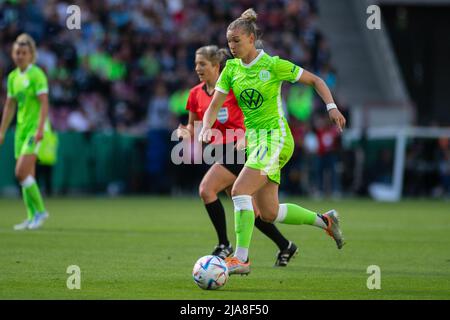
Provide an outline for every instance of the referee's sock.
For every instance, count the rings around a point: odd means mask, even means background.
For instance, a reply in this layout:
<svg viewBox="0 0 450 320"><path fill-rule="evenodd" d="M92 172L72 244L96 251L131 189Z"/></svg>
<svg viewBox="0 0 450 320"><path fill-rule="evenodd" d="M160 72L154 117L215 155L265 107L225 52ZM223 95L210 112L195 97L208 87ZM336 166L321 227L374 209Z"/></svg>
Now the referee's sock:
<svg viewBox="0 0 450 320"><path fill-rule="evenodd" d="M212 222L217 234L218 238L219 244L223 244L228 247L229 241L227 236L225 212L222 204L219 198L214 201L205 205L206 210Z"/></svg>
<svg viewBox="0 0 450 320"><path fill-rule="evenodd" d="M289 240L286 239L281 233L275 225L271 223L263 221L259 216L255 220L255 226L265 235L273 241L277 245L280 250L282 250L286 249L289 245Z"/></svg>

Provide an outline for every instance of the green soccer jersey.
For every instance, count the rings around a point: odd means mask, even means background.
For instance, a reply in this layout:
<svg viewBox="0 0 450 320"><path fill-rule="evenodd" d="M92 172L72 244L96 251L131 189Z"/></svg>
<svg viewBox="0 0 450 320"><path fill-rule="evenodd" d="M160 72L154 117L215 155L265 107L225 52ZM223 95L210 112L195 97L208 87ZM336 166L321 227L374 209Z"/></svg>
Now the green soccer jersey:
<svg viewBox="0 0 450 320"><path fill-rule="evenodd" d="M16 133L21 136L25 136L30 133L35 133L39 125L39 124L41 106L37 96L44 93L48 93L48 85L46 76L42 69L33 64L30 64L25 71L21 72L19 68L14 69L8 76L7 85L7 96L15 99L18 107Z"/></svg>
<svg viewBox="0 0 450 320"><path fill-rule="evenodd" d="M241 59L232 59L228 61L217 82L215 89L226 94L232 89L243 112L245 120L245 125L246 129L264 129L268 130L275 129L289 130L286 126L285 116L282 108L281 91L281 86L283 81L287 81L294 82L298 81L303 71L300 67L286 60L281 59L277 56L272 57L260 50L258 56L249 64L243 63Z"/></svg>

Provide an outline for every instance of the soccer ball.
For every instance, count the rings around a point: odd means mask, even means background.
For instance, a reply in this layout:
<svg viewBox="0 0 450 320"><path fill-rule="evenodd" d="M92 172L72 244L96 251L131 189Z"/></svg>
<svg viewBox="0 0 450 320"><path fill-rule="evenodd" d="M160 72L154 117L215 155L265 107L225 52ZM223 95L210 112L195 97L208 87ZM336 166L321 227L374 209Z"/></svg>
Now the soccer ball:
<svg viewBox="0 0 450 320"><path fill-rule="evenodd" d="M201 288L207 290L214 290L224 286L227 281L229 276L228 269L224 260L217 256L208 255L202 257L198 259L194 266L193 271L193 278L196 284Z"/></svg>

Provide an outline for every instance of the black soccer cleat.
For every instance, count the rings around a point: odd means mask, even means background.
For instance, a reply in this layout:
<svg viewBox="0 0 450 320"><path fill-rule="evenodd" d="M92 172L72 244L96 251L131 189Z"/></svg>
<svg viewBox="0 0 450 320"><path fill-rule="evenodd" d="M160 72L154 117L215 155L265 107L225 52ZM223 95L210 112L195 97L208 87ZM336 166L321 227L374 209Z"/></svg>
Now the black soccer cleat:
<svg viewBox="0 0 450 320"><path fill-rule="evenodd" d="M232 255L234 251L232 245L230 244L227 246L223 244L218 244L214 249L212 253L212 255L217 256L223 259L224 259Z"/></svg>
<svg viewBox="0 0 450 320"><path fill-rule="evenodd" d="M299 250L297 246L292 242L289 242L289 244L287 248L278 252L276 261L274 266L277 267L286 267L289 262L291 258L295 257L298 254Z"/></svg>

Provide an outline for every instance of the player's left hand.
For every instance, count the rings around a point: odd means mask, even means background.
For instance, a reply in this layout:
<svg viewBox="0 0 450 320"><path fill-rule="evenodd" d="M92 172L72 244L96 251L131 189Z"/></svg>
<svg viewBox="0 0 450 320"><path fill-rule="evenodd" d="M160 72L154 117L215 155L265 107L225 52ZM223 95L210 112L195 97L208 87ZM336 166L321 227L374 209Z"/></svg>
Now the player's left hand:
<svg viewBox="0 0 450 320"><path fill-rule="evenodd" d="M43 138L43 132L42 130L38 130L35 136L35 139L36 143L42 140Z"/></svg>
<svg viewBox="0 0 450 320"><path fill-rule="evenodd" d="M337 108L336 108L329 110L329 116L332 122L336 124L340 132L342 132L344 128L346 123L346 119L345 118Z"/></svg>

